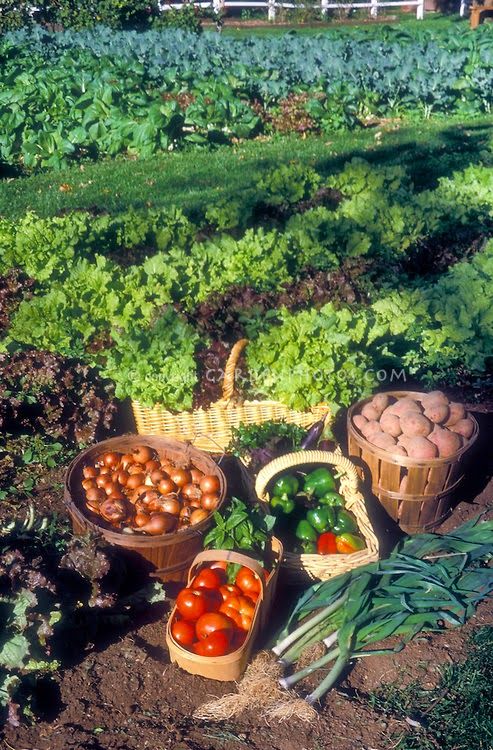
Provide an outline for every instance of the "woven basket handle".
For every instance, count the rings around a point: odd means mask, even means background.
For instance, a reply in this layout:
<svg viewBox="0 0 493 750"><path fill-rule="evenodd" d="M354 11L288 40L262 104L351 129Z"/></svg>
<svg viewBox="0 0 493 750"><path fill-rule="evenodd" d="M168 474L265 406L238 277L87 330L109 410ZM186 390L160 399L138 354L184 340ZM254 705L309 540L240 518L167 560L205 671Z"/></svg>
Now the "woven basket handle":
<svg viewBox="0 0 493 750"><path fill-rule="evenodd" d="M235 385L235 373L239 358L243 350L248 343L248 339L244 338L237 341L232 348L226 363L225 367L222 391L222 397L218 403L226 403L230 401L234 395Z"/></svg>
<svg viewBox="0 0 493 750"><path fill-rule="evenodd" d="M265 491L270 481L278 474L287 470L301 465L313 463L327 463L331 464L346 475L345 479L346 489L352 494L358 493L358 476L355 465L340 453L312 450L314 451L302 451L290 453L279 457L270 462L262 468L257 477L255 485L255 491L260 500L265 500Z"/></svg>

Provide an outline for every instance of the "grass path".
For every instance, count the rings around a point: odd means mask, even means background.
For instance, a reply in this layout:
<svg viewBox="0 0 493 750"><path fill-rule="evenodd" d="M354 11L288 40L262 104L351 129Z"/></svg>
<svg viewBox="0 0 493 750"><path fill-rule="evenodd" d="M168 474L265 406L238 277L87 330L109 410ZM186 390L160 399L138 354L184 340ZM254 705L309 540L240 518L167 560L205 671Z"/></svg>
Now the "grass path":
<svg viewBox="0 0 493 750"><path fill-rule="evenodd" d="M0 216L16 219L30 209L45 217L74 209L117 212L132 208L179 206L191 214L220 199L248 199L254 196L256 182L264 171L294 160L312 165L325 174L341 167L344 162L354 157L362 157L380 163L403 163L408 165L418 185L431 185L440 177L492 155L493 135L493 115L471 121L456 119L423 121L415 123L397 121L356 131L303 139L296 136L279 137L246 142L235 146L224 146L213 151L199 150L170 153L147 160L136 161L123 159L78 165L65 170L0 180Z"/></svg>

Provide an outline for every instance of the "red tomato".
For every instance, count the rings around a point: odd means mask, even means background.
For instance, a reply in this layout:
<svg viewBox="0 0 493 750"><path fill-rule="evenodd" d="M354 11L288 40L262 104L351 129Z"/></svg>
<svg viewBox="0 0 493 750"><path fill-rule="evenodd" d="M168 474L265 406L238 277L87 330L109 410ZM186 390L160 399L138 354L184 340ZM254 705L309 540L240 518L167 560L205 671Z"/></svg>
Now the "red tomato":
<svg viewBox="0 0 493 750"><path fill-rule="evenodd" d="M219 569L225 571L227 570L228 562L225 560L221 561L218 561L211 564L210 567L212 569Z"/></svg>
<svg viewBox="0 0 493 750"><path fill-rule="evenodd" d="M185 647L191 646L195 640L195 627L190 621L184 620L175 620L171 626L171 635L177 643Z"/></svg>
<svg viewBox="0 0 493 750"><path fill-rule="evenodd" d="M203 656L209 656L213 657L222 656L228 653L231 649L231 643L232 635L230 636L229 632L222 630L216 630L206 637L193 644L193 649L196 654Z"/></svg>
<svg viewBox="0 0 493 750"><path fill-rule="evenodd" d="M219 590L221 594L223 600L225 600L230 596L236 596L241 595L241 590L236 585L232 584L225 584L220 586Z"/></svg>
<svg viewBox="0 0 493 750"><path fill-rule="evenodd" d="M238 610L234 609L233 607L229 606L225 602L220 606L219 612L225 615L234 621L234 622L238 628L242 628L242 617Z"/></svg>
<svg viewBox="0 0 493 750"><path fill-rule="evenodd" d="M183 619L191 621L198 620L203 614L207 612L209 608L207 599L204 595L202 591L185 588L178 594L176 601L176 606Z"/></svg>
<svg viewBox="0 0 493 750"><path fill-rule="evenodd" d="M244 630L248 631L251 626L255 610L255 605L249 597L241 596L230 596L223 604L222 613L226 607L236 610L241 619L241 623L240 627ZM236 617L234 621L238 624Z"/></svg>
<svg viewBox="0 0 493 750"><path fill-rule="evenodd" d="M233 637L231 644L231 651L234 651L242 646L245 641L247 637L247 632L242 629L235 629Z"/></svg>
<svg viewBox="0 0 493 750"><path fill-rule="evenodd" d="M242 567L238 572L234 583L240 588L245 595L249 595L252 593L258 595L261 590L261 583L259 577L250 569L246 567Z"/></svg>
<svg viewBox="0 0 493 750"><path fill-rule="evenodd" d="M197 574L192 583L192 589L218 589L226 581L225 573L219 569L204 568Z"/></svg>
<svg viewBox="0 0 493 750"><path fill-rule="evenodd" d="M209 589L201 588L203 589L198 589L203 595L205 597L207 604L207 612L214 612L218 611L221 604L223 600L222 596L219 590L215 589Z"/></svg>
<svg viewBox="0 0 493 750"><path fill-rule="evenodd" d="M218 630L232 630L234 627L234 622L222 613L216 613L210 612L202 615L196 622L196 630L197 638L200 640L204 639L212 633Z"/></svg>

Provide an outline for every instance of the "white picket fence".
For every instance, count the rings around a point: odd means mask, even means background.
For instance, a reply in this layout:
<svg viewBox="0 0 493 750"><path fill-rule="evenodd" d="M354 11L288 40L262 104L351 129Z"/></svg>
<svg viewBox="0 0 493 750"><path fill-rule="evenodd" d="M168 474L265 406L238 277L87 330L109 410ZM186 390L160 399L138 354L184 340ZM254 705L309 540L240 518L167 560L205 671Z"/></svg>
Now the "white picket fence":
<svg viewBox="0 0 493 750"><path fill-rule="evenodd" d="M179 9L190 4L219 13L224 10L231 9L266 9L269 21L275 21L277 12L281 9L302 9L306 7L304 3L284 2L276 0L216 0L200 1L189 3L178 2L169 3L161 2L159 7L163 10ZM369 8L370 16L374 18L378 16L379 9L387 7L416 7L416 18L421 21L424 17L424 0L367 0L352 2L331 2L327 0L320 0L320 2L309 3L306 6L315 9L319 8L323 16L328 10L335 9L356 10Z"/></svg>

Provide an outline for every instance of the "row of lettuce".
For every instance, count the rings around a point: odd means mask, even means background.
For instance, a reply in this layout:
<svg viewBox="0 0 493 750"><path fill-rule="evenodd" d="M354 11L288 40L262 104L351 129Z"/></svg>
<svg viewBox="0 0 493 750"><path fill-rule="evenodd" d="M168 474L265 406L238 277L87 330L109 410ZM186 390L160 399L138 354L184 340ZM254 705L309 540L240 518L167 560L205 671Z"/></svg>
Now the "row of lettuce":
<svg viewBox="0 0 493 750"><path fill-rule="evenodd" d="M456 113L469 118L490 112L493 104L493 37L484 31L474 35L457 26L440 36L387 33L382 38L290 35L236 40L210 34L198 35L178 30L142 33L116 32L103 28L92 31L51 33L38 29L7 34L0 39L0 161L23 168L60 168L76 160L128 154L146 157L184 145L201 146L254 137L261 133L297 131L327 133L356 126L381 117L423 117Z"/></svg>
<svg viewBox="0 0 493 750"><path fill-rule="evenodd" d="M179 209L94 217L83 212L43 220L28 213L21 222L0 222L0 273L23 273L31 282L11 305L1 344L4 353L32 348L73 358L96 368L116 385L116 395L149 404L160 402L173 410L190 409L198 377L197 355L214 337L213 326L207 337L196 323L199 305L238 287L271 294L271 308L267 312L248 305L240 312L241 333L251 338L246 355L245 394L277 399L296 408L305 408L323 399L344 406L370 389L393 370L430 380L456 378L459 371L477 377L487 372L493 354L493 310L490 303L493 280L493 243L485 240L477 252L456 263L440 276L411 276L403 272L417 245L424 242L433 256L435 238L447 231L450 238L464 225L472 225L485 237L493 233L493 169L477 165L440 181L434 190L416 192L402 167L375 168L358 159L328 179L328 185L342 195L337 207L319 206L291 216L281 228L250 228L236 238L225 232L197 240L197 228ZM275 304L276 297L288 284L301 280L315 269L329 275L351 262L364 262L366 298L363 303L348 305L326 301L322 306L306 309ZM308 174L316 191L320 182Z"/></svg>

